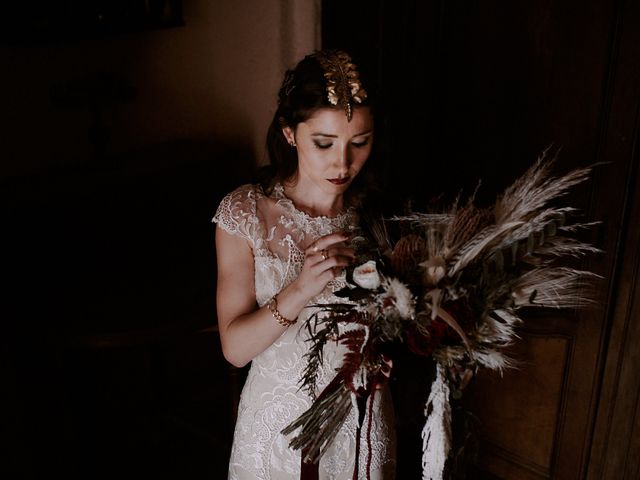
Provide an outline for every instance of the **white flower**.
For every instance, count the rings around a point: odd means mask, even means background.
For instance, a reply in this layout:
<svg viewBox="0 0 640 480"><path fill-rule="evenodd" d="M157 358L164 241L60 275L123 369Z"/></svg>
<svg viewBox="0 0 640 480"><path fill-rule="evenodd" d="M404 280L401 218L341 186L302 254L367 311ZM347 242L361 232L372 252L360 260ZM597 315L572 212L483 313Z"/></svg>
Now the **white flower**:
<svg viewBox="0 0 640 480"><path fill-rule="evenodd" d="M380 285L380 276L377 270L375 260L370 260L355 268L353 272L353 281L359 286L363 288L372 290L378 288Z"/></svg>
<svg viewBox="0 0 640 480"><path fill-rule="evenodd" d="M415 300L413 294L405 284L394 278L385 279L385 289L388 293L389 298L391 299L400 317L407 319L409 318L413 318L415 314Z"/></svg>

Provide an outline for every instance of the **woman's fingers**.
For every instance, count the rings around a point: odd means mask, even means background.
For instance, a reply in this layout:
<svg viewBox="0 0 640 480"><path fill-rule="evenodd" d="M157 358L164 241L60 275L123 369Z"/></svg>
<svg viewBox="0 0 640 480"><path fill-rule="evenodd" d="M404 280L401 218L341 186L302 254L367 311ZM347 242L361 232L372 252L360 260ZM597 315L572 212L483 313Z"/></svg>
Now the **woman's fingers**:
<svg viewBox="0 0 640 480"><path fill-rule="evenodd" d="M355 254L353 249L344 244L350 237L350 235L341 233L335 233L321 237L311 244L305 251L305 260L302 271L297 281L304 286L305 291L309 291L311 295L315 295L321 291L330 280L334 279L342 274L345 268L349 266L353 261Z"/></svg>
<svg viewBox="0 0 640 480"><path fill-rule="evenodd" d="M351 264L355 256L354 251L347 247L335 247L321 250L316 254L312 254L311 256L307 256L307 260L314 266L318 266L323 270L334 267L345 267Z"/></svg>
<svg viewBox="0 0 640 480"><path fill-rule="evenodd" d="M347 234L341 233L334 233L319 238L315 241L307 248L305 252L307 255L312 254L317 254L324 250L337 244L343 243L351 237Z"/></svg>
<svg viewBox="0 0 640 480"><path fill-rule="evenodd" d="M336 267L346 267L351 264L352 258L348 256L338 255L333 256L329 256L324 260L320 263L322 269L326 269Z"/></svg>
<svg viewBox="0 0 640 480"><path fill-rule="evenodd" d="M325 251L329 257L339 256L346 257L353 259L355 258L355 252L352 248L341 245L325 249Z"/></svg>

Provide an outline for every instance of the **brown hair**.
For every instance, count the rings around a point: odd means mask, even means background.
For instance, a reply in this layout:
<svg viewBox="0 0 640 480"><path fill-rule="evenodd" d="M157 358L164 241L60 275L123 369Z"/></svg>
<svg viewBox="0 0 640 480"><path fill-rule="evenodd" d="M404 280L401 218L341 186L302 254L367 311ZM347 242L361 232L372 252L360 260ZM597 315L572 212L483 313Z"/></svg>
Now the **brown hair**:
<svg viewBox="0 0 640 480"><path fill-rule="evenodd" d="M306 121L314 112L321 108L343 108L330 103L327 94L327 81L325 77L325 71L318 60L318 54L337 54L337 50L325 50L307 55L291 70L287 70L278 94L278 106L267 132L267 149L270 165L263 167L259 173L259 180L265 192L269 193L276 182L283 182L292 178L296 172L298 167L297 150L289 145L282 131L285 126L295 129L299 123ZM347 200L351 203L359 203L366 187L371 186L373 182L372 167L368 165L373 161L375 147L365 166L349 188ZM368 96L354 107L363 106L371 107L374 114L371 96L368 89Z"/></svg>

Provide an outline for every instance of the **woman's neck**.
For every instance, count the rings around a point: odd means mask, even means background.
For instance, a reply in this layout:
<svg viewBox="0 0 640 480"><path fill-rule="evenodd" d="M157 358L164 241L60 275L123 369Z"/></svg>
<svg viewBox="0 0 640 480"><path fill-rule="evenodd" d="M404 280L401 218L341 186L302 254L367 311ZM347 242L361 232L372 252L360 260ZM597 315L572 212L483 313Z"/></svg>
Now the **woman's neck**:
<svg viewBox="0 0 640 480"><path fill-rule="evenodd" d="M338 194L333 195L315 188L306 188L299 182L294 182L288 181L283 183L285 194L294 204L297 208L312 216L320 216L335 217L344 211L344 194Z"/></svg>

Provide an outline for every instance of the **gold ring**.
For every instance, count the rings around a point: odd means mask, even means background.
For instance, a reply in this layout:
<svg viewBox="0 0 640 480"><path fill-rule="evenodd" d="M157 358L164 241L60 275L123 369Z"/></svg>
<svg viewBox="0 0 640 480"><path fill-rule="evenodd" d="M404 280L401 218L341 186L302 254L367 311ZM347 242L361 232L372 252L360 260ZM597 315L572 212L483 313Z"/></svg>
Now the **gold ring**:
<svg viewBox="0 0 640 480"><path fill-rule="evenodd" d="M326 249L323 249L321 252L321 253L323 260L327 260L329 257L328 253Z"/></svg>

